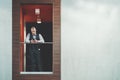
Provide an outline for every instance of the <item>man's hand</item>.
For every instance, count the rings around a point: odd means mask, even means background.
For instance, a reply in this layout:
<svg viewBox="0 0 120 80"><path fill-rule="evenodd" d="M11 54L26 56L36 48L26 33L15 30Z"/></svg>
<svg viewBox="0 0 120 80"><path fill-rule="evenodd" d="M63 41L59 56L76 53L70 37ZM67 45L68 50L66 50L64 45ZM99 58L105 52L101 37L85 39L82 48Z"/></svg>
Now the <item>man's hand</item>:
<svg viewBox="0 0 120 80"><path fill-rule="evenodd" d="M34 40L34 43L38 43L38 40Z"/></svg>
<svg viewBox="0 0 120 80"><path fill-rule="evenodd" d="M32 40L29 42L34 43L38 43L38 40Z"/></svg>
<svg viewBox="0 0 120 80"><path fill-rule="evenodd" d="M32 43L34 43L34 40L29 41Z"/></svg>

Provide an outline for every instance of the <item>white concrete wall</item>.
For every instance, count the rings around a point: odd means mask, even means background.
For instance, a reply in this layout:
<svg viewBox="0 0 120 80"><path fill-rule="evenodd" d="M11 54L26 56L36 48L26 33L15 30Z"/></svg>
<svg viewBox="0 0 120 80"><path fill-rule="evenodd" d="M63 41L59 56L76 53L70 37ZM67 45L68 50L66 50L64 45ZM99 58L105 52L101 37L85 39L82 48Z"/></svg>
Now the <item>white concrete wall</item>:
<svg viewBox="0 0 120 80"><path fill-rule="evenodd" d="M62 65L62 80L120 80L120 1L118 0L62 0L62 28L61 32L62 48Z"/></svg>
<svg viewBox="0 0 120 80"><path fill-rule="evenodd" d="M62 49L61 58L61 64L62 80L120 80L120 48L120 18L120 1L118 0L76 0L76 2L73 0L62 0L62 17L61 22L62 20L61 31L61 51ZM0 33L1 37L0 42L0 80L12 80L12 15L12 0L1 0L0 3L0 9L1 13L0 18ZM8 37L4 37L3 35L7 36Z"/></svg>
<svg viewBox="0 0 120 80"><path fill-rule="evenodd" d="M12 15L11 17L12 13L12 0L0 0L0 80L12 80Z"/></svg>

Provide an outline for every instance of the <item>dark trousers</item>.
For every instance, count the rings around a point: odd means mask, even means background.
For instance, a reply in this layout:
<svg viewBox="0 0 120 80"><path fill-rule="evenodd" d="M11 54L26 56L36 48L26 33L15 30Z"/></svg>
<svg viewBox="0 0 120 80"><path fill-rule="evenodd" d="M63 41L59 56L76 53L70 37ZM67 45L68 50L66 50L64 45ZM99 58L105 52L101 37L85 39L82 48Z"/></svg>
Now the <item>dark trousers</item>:
<svg viewBox="0 0 120 80"><path fill-rule="evenodd" d="M30 71L41 71L42 69L41 63L41 59L40 56L41 58L40 51L40 50L37 45L33 44L34 45L30 45L29 53L30 55L30 63L31 63L30 67Z"/></svg>

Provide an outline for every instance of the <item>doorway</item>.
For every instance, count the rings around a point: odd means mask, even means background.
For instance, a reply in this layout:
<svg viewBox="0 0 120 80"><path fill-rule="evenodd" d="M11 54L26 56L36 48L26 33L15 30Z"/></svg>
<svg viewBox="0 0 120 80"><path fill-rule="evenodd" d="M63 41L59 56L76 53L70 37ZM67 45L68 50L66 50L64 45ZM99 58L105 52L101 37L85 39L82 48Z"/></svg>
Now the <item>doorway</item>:
<svg viewBox="0 0 120 80"><path fill-rule="evenodd" d="M20 72L23 74L27 74L28 71L30 75L30 71L31 72L36 74L37 71L37 73L39 72L43 72L41 73L47 72L49 73L53 71L53 42L53 30L52 23L53 25L52 20L52 5L50 4L30 5L26 4L28 5L21 5L20 12ZM43 36L45 42L44 43L40 43L38 44L40 49L39 54L40 52L40 57L39 64L41 67L41 68L39 71L36 67L36 70L33 71L31 66L33 66L33 64L31 62L30 52L28 51L30 51L30 47L31 43L27 43L25 42L27 34L29 34L31 31L31 27L34 27L32 26L36 27L37 33L42 35L42 38ZM38 20L42 21L39 24ZM36 14L36 8L38 12Z"/></svg>

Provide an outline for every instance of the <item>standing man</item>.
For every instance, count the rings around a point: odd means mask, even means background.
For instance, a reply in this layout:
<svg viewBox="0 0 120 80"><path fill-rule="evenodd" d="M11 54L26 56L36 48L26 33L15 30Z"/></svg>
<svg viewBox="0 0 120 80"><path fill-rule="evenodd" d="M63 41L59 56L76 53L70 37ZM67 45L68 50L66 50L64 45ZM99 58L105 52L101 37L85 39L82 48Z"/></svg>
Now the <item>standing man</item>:
<svg viewBox="0 0 120 80"><path fill-rule="evenodd" d="M34 27L31 27L31 33L28 33L25 41L27 43L29 43L29 50L30 62L31 64L29 68L30 68L30 71L41 71L42 69L40 57L40 48L38 43L44 43L44 40L41 34L38 34L36 31L36 27L32 26Z"/></svg>

